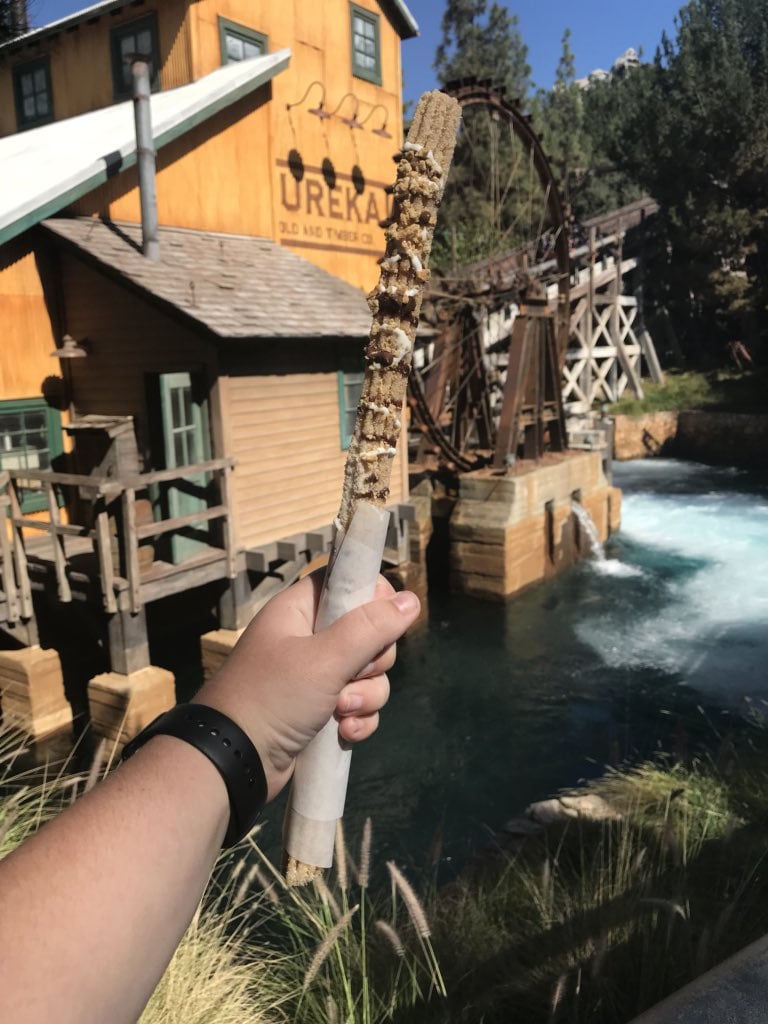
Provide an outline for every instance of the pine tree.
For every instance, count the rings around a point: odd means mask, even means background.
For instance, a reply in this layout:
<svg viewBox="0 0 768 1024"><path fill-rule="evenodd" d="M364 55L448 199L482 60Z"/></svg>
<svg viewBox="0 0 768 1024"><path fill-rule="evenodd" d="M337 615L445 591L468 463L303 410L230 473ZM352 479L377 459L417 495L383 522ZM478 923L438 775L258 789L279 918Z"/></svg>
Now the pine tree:
<svg viewBox="0 0 768 1024"><path fill-rule="evenodd" d="M657 298L670 310L689 350L714 362L722 360L727 340L739 339L756 346L768 306L768 84L768 6L748 0L692 0L678 13L675 40L664 37L653 65L613 86L610 101L613 120L608 148L614 161L629 172L663 205L665 233L664 263L657 277Z"/></svg>
<svg viewBox="0 0 768 1024"><path fill-rule="evenodd" d="M495 85L504 87L510 96L524 100L529 94L531 69L527 61L528 50L518 30L518 17L510 14L506 7L494 1L488 9L487 0L447 0L441 24L442 39L437 49L434 66L441 85L466 77L490 78Z"/></svg>
<svg viewBox="0 0 768 1024"><path fill-rule="evenodd" d="M0 0L0 42L14 38L26 31L28 27L27 4L24 0Z"/></svg>

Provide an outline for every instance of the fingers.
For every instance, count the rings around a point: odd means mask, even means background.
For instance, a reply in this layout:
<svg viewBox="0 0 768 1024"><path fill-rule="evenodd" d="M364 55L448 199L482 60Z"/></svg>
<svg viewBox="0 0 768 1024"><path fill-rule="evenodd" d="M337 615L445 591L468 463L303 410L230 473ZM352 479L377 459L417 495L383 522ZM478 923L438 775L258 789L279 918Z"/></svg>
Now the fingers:
<svg viewBox="0 0 768 1024"><path fill-rule="evenodd" d="M390 690L388 678L384 673L372 678L354 681L345 686L341 693L337 702L335 712L338 719L348 716L366 716L381 709L386 703L389 697Z"/></svg>
<svg viewBox="0 0 768 1024"><path fill-rule="evenodd" d="M383 666L391 655L389 648L401 636L417 617L420 605L417 595L404 591L387 598L373 601L347 613L325 630L315 636L313 641L318 663L325 667L329 678L340 680L357 679L360 675L378 671L377 660L381 658Z"/></svg>
<svg viewBox="0 0 768 1024"><path fill-rule="evenodd" d="M355 743L367 739L375 732L378 727L379 721L379 716L377 712L369 716L345 718L339 723L339 734L343 740L349 743Z"/></svg>

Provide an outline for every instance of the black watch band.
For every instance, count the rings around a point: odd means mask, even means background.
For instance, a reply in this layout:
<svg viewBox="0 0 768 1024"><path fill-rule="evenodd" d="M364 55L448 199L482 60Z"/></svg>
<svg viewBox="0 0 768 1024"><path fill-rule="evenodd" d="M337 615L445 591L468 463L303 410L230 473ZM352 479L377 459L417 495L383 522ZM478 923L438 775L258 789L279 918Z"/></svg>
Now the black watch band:
<svg viewBox="0 0 768 1024"><path fill-rule="evenodd" d="M169 735L187 742L204 754L216 766L224 781L230 801L230 819L223 843L224 848L235 845L253 828L267 800L267 782L261 760L253 744L244 731L225 715L203 704L190 703L179 705L161 714L125 746L122 755L123 761L129 758L150 739L157 735Z"/></svg>

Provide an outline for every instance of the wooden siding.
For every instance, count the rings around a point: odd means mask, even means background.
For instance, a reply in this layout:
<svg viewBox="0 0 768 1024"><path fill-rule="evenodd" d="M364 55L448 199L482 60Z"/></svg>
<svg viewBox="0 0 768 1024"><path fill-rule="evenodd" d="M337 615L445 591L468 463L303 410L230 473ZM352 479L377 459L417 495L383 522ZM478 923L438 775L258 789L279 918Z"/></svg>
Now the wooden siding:
<svg viewBox="0 0 768 1024"><path fill-rule="evenodd" d="M73 29L26 46L0 59L0 136L14 133L17 129L12 83L13 68L42 56L49 56L55 118L60 120L114 103L110 45L110 31L115 28L155 12L157 16L160 53L160 76L162 89L172 88L192 81L192 52L187 16L189 0L145 0L114 13L97 16Z"/></svg>
<svg viewBox="0 0 768 1024"><path fill-rule="evenodd" d="M313 373L278 376L242 376L226 378L227 413L232 449L228 454L237 459L233 483L240 544L247 547L267 543L293 533L318 527L331 522L338 512L346 453L341 449L337 373ZM393 474L392 502L402 500L401 468L398 464ZM402 445L397 460L402 460Z"/></svg>
<svg viewBox="0 0 768 1024"><path fill-rule="evenodd" d="M216 455L233 457L238 461L233 477L236 541L241 548L264 543L329 523L338 512L346 453L341 449L337 375L335 370L307 373L260 373L257 352L248 359L251 369L246 373L215 378L219 358L214 346L133 294L98 274L74 257L64 258L63 277L67 298L67 328L78 337L88 336L92 350L87 359L73 361L73 393L77 414L134 415L140 451L148 453L145 374L189 369L205 371L211 381L211 415ZM391 501L403 500L404 444L400 444L393 475ZM321 360L327 365L334 357L330 347Z"/></svg>
<svg viewBox="0 0 768 1024"><path fill-rule="evenodd" d="M44 381L48 378L61 376L61 364L51 354L57 347L55 327L50 317L31 237L28 233L3 247L0 259L0 320L2 324L2 358L0 362L0 400L37 397L42 396Z"/></svg>
<svg viewBox="0 0 768 1024"><path fill-rule="evenodd" d="M65 257L62 262L67 329L75 337L88 337L91 351L87 359L72 360L72 396L77 415L100 414L134 416L140 452L147 458L149 452L145 384L146 374L191 370L204 373L212 384L215 379L216 353L214 347L153 306L94 271L74 257ZM152 468L148 458L145 468Z"/></svg>
<svg viewBox="0 0 768 1024"><path fill-rule="evenodd" d="M290 66L270 84L163 149L158 156L158 209L161 224L271 237L317 265L368 291L377 279L384 238L379 222L386 217L390 202L384 190L393 180L392 155L401 139L400 39L374 0L365 0L359 5L379 14L383 86L355 78L352 73L348 0L326 0L322 13L308 0L286 0L281 4L260 0L200 0L190 8L187 38L193 54L192 77L197 79L221 66L219 16L266 34L271 52L287 46L294 51ZM124 172L76 204L73 212L136 222L141 215L134 168ZM290 151L299 152L305 168L301 182L296 180L287 166ZM323 121L308 112L324 97L329 112L341 104L337 116ZM339 119L357 110L360 121L371 115L363 130L352 130ZM330 188L321 171L323 160L330 160L336 173L335 187ZM287 112L286 105L298 102L311 82L318 82L303 103ZM363 172L362 190L358 192L352 180L355 166ZM391 140L372 134L386 119Z"/></svg>
<svg viewBox="0 0 768 1024"><path fill-rule="evenodd" d="M269 151L269 87L265 87L160 150L157 159L157 191L158 215L161 224L200 230L273 237L271 192L260 185L260 174L266 174ZM81 200L74 207L75 213L137 223L140 219L136 168L130 168Z"/></svg>

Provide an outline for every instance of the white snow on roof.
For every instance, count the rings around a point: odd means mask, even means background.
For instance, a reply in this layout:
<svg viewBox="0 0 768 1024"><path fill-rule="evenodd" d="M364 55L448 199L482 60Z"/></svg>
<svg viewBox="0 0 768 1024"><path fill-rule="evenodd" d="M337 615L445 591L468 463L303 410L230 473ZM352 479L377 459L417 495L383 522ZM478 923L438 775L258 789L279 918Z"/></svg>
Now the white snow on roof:
<svg viewBox="0 0 768 1024"><path fill-rule="evenodd" d="M0 139L0 244L65 207L102 183L109 177L135 163L136 153L133 100L128 101L9 136ZM274 53L227 65L188 85L151 95L153 138L158 149L268 81L288 66L292 51L284 48Z"/></svg>

